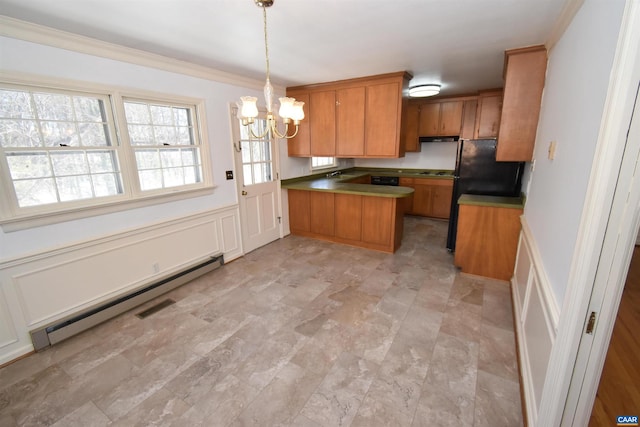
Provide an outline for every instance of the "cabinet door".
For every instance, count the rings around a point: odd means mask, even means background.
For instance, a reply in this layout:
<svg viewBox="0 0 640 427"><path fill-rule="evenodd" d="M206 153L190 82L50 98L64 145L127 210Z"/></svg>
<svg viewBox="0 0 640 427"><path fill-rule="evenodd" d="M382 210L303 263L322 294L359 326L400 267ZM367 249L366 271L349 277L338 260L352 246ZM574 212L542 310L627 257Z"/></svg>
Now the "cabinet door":
<svg viewBox="0 0 640 427"><path fill-rule="evenodd" d="M496 157L497 161L531 161L533 152L545 79L547 56L544 46L519 49L506 52L506 70L502 112L499 130Z"/></svg>
<svg viewBox="0 0 640 427"><path fill-rule="evenodd" d="M292 233L299 231L306 232L310 232L310 206L309 191L295 190L288 190L289 222Z"/></svg>
<svg viewBox="0 0 640 427"><path fill-rule="evenodd" d="M421 105L420 111L419 122L419 136L438 136L439 125L440 117L440 103L429 103Z"/></svg>
<svg viewBox="0 0 640 427"><path fill-rule="evenodd" d="M362 241L368 243L383 245L391 245L393 227L395 226L395 216L394 203L395 199L389 198L364 196L362 199Z"/></svg>
<svg viewBox="0 0 640 427"><path fill-rule="evenodd" d="M355 157L364 155L365 137L364 131L365 127L365 95L366 89L364 86L353 88L336 90L336 155L340 157Z"/></svg>
<svg viewBox="0 0 640 427"><path fill-rule="evenodd" d="M294 93L296 94L289 94L297 99L296 100L304 102L304 107L306 115L306 119L302 120L299 126L298 132L295 137L289 140L287 144L288 150L288 155L292 157L311 157L310 126L311 115L309 113L310 104L309 99L310 97L308 93Z"/></svg>
<svg viewBox="0 0 640 427"><path fill-rule="evenodd" d="M367 86L365 117L366 128L365 133L365 149L367 156L378 157L399 157L399 131L401 107L401 87L399 83L386 83Z"/></svg>
<svg viewBox="0 0 640 427"><path fill-rule="evenodd" d="M418 128L419 124L420 110L419 104L408 104L406 109L404 112L404 119L402 124L403 128L402 137L405 144L405 152L417 152L421 151L421 145L419 142Z"/></svg>
<svg viewBox="0 0 640 427"><path fill-rule="evenodd" d="M361 241L361 232L362 228L361 224L362 216L362 196L356 195L335 193L335 236L341 238L357 241Z"/></svg>
<svg viewBox="0 0 640 427"><path fill-rule="evenodd" d="M453 192L453 181L448 182L443 182L433 186L432 189L432 209L431 216L437 218L448 219L450 215L451 203Z"/></svg>
<svg viewBox="0 0 640 427"><path fill-rule="evenodd" d="M432 208L432 187L433 186L421 183L426 180L417 180L414 184L414 189L413 206L412 213L418 215L427 216L431 216Z"/></svg>
<svg viewBox="0 0 640 427"><path fill-rule="evenodd" d="M325 91L321 92L312 92L310 95L309 121L310 129L311 155L319 157L330 156L335 156L336 152L335 138L336 136L336 106L335 91Z"/></svg>
<svg viewBox="0 0 640 427"><path fill-rule="evenodd" d="M324 192L310 191L309 200L310 198L310 231L313 233L328 236L334 236L334 193Z"/></svg>
<svg viewBox="0 0 640 427"><path fill-rule="evenodd" d="M477 100L472 100L464 101L463 113L462 126L460 136L461 139L475 139L475 128L477 109Z"/></svg>
<svg viewBox="0 0 640 427"><path fill-rule="evenodd" d="M477 122L475 138L479 139L486 138L496 138L498 134L502 104L502 94L494 94L496 95L484 96L480 96L479 101Z"/></svg>
<svg viewBox="0 0 640 427"><path fill-rule="evenodd" d="M462 123L463 101L450 101L446 102L442 102L440 108L440 122L438 135L449 136L460 135L461 127Z"/></svg>
<svg viewBox="0 0 640 427"><path fill-rule="evenodd" d="M413 213L413 204L414 194L411 194L409 197L403 198L398 201L403 204L404 212L407 213ZM413 188L415 192L414 183L414 178L400 177L399 180L399 186Z"/></svg>

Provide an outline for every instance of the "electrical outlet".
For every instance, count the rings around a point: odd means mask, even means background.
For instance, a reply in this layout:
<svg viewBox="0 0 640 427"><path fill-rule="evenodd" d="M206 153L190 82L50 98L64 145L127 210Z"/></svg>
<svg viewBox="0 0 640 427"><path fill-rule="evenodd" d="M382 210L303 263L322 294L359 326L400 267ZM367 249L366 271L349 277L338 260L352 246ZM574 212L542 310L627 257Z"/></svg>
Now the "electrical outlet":
<svg viewBox="0 0 640 427"><path fill-rule="evenodd" d="M153 273L159 273L160 271L159 263L155 262L157 263L154 263L152 267Z"/></svg>
<svg viewBox="0 0 640 427"><path fill-rule="evenodd" d="M229 170L227 171L226 172L226 179L228 180L232 180L233 178L233 171Z"/></svg>

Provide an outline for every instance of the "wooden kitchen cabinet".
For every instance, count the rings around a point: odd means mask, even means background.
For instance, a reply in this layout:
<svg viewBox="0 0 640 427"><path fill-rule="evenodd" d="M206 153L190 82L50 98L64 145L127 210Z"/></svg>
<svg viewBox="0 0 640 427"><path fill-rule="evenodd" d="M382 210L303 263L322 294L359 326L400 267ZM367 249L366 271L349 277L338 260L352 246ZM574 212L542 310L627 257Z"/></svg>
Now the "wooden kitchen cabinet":
<svg viewBox="0 0 640 427"><path fill-rule="evenodd" d="M460 139L475 139L475 131L477 108L478 103L477 99L472 99L464 101L463 112L462 124L460 134Z"/></svg>
<svg viewBox="0 0 640 427"><path fill-rule="evenodd" d="M502 90L496 91L486 91L480 92L478 99L476 123L475 128L474 139L496 138L498 135L502 106Z"/></svg>
<svg viewBox="0 0 640 427"><path fill-rule="evenodd" d="M402 102L402 84L399 81L367 85L367 90L365 114L365 157L400 157L404 155L404 148L400 143L400 135Z"/></svg>
<svg viewBox="0 0 640 427"><path fill-rule="evenodd" d="M335 91L310 92L309 120L311 151L312 156L325 157L332 157L336 155L336 95Z"/></svg>
<svg viewBox="0 0 640 427"><path fill-rule="evenodd" d="M460 203L457 230L456 248L454 260L455 265L461 267L462 271L466 273L503 280L510 280L513 273L517 249L518 238L520 231L520 217L524 209L487 206L468 205Z"/></svg>
<svg viewBox="0 0 640 427"><path fill-rule="evenodd" d="M289 209L289 221L292 234L352 245L391 253L395 252L401 243L403 231L403 219L404 211L402 202L405 198L369 196L318 191L298 190L288 189Z"/></svg>
<svg viewBox="0 0 640 427"><path fill-rule="evenodd" d="M398 185L409 187L414 189L413 199L406 203L406 212L410 214L435 218L448 219L449 216L453 191L453 181L449 179L423 178L405 178L401 177Z"/></svg>
<svg viewBox="0 0 640 427"><path fill-rule="evenodd" d="M403 93L411 76L406 71L375 76L288 88L287 94L301 99L305 94L309 97L308 114L303 122L308 121L308 131L293 139L288 151L290 156L331 156L352 158L363 157L388 157L395 158L404 156L404 141L401 137L403 118L403 107L406 103Z"/></svg>
<svg viewBox="0 0 640 427"><path fill-rule="evenodd" d="M310 192L309 195L310 217L310 232L316 234L333 236L335 231L334 198L334 193L324 192Z"/></svg>
<svg viewBox="0 0 640 427"><path fill-rule="evenodd" d="M293 157L311 157L311 148L310 129L309 120L302 120L299 126L298 131L295 137L287 141L288 156ZM304 102L304 110L306 115L309 115L310 101L310 94L301 92L289 95L296 98L296 100Z"/></svg>
<svg viewBox="0 0 640 427"><path fill-rule="evenodd" d="M403 112L402 135L401 137L404 142L405 152L421 152L421 145L419 141L419 134L418 130L420 115L420 104L413 104L409 103Z"/></svg>
<svg viewBox="0 0 640 427"><path fill-rule="evenodd" d="M451 202L453 195L453 182L449 180L437 180L438 184L433 186L432 193L431 216L436 218L447 219L450 217Z"/></svg>
<svg viewBox="0 0 640 427"><path fill-rule="evenodd" d="M310 205L309 192L307 191L293 190L288 190L288 203L290 212L295 212L295 215L289 215L289 222L292 233L307 233L311 231L310 222Z"/></svg>
<svg viewBox="0 0 640 427"><path fill-rule="evenodd" d="M445 101L433 102L422 104L420 113L419 132L420 136L449 136L460 135L462 123L462 118L464 102L459 100L453 101Z"/></svg>
<svg viewBox="0 0 640 427"><path fill-rule="evenodd" d="M396 225L394 219L396 216L396 201L399 200L394 198L372 197L362 197L362 241L370 244L384 246L393 245L393 230ZM402 212L398 215L402 218Z"/></svg>
<svg viewBox="0 0 640 427"><path fill-rule="evenodd" d="M501 161L531 161L532 159L545 79L547 56L546 48L543 45L505 51L505 78L502 110L497 143L496 160Z"/></svg>
<svg viewBox="0 0 640 427"><path fill-rule="evenodd" d="M419 117L419 136L437 136L440 122L440 103L426 103L421 105Z"/></svg>
<svg viewBox="0 0 640 427"><path fill-rule="evenodd" d="M362 237L362 209L363 211L362 195L342 194L337 193L335 196L335 237L349 240L360 241Z"/></svg>
<svg viewBox="0 0 640 427"><path fill-rule="evenodd" d="M363 85L362 87L347 88L336 91L336 157L360 157L364 155L365 151L365 105L366 89Z"/></svg>

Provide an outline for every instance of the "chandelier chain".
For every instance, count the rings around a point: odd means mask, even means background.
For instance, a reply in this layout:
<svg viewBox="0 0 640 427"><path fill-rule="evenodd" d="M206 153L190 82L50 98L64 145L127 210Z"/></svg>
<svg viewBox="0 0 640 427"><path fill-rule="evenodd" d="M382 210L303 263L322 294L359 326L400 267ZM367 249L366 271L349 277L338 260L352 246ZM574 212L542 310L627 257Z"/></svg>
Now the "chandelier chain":
<svg viewBox="0 0 640 427"><path fill-rule="evenodd" d="M264 6L262 7L263 11L264 33L265 48L266 66L266 77L268 81L270 78L270 69L269 54L268 45L267 24L267 18L266 7Z"/></svg>

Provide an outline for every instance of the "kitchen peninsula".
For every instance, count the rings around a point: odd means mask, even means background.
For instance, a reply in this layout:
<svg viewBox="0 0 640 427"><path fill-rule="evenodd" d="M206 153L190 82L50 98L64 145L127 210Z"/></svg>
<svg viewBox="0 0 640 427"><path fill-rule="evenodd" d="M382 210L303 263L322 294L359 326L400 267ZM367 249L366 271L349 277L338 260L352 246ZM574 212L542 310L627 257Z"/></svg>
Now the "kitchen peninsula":
<svg viewBox="0 0 640 427"><path fill-rule="evenodd" d="M312 179L308 178L294 182L283 183L282 187L288 189L290 227L292 234L372 249L392 253L398 249L402 239L405 204L400 201L412 195L414 189L403 187L381 186L359 183L357 181L369 175L368 173L355 173Z"/></svg>
<svg viewBox="0 0 640 427"><path fill-rule="evenodd" d="M384 175L405 178L414 176L428 179L425 171L404 171L360 170L345 170L334 176L319 175L290 179L282 182L282 188L288 190L290 228L292 234L372 249L392 253L398 249L401 243L403 230L403 217L410 209L413 200L414 188L402 186L378 185L369 184L371 175ZM451 173L442 171L439 175L432 174L433 182L452 179Z"/></svg>

